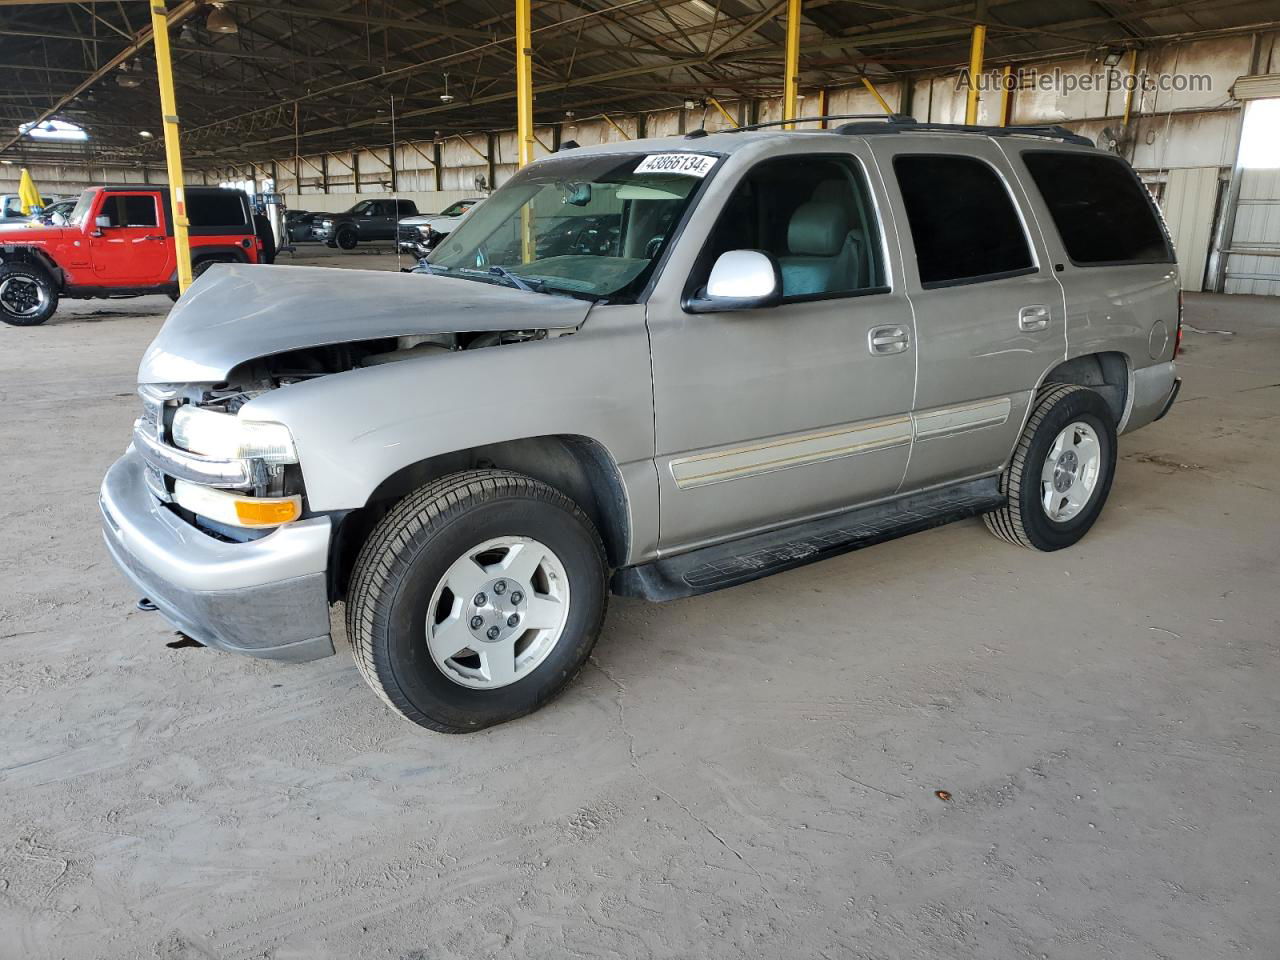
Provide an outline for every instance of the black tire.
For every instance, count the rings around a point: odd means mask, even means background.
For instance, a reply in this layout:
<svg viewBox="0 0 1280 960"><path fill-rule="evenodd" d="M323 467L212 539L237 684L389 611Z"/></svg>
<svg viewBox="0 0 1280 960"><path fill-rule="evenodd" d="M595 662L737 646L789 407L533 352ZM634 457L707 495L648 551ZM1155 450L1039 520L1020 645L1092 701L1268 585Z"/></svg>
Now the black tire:
<svg viewBox="0 0 1280 960"><path fill-rule="evenodd" d="M472 732L528 714L552 700L580 671L597 639L607 606L607 562L600 536L577 504L549 486L524 475L498 470L473 470L447 476L413 492L393 508L375 527L356 560L347 600L347 631L357 665L366 681L387 704L411 722L441 733ZM533 537L555 552L568 578L571 599L560 641L533 671L505 687L475 690L449 679L427 649L426 626L432 595L453 561L488 540L507 536Z"/></svg>
<svg viewBox="0 0 1280 960"><path fill-rule="evenodd" d="M14 326L35 326L43 323L51 317L57 308L59 297L58 288L46 270L26 262L0 264L0 290L9 281L14 282L12 291L0 296L0 320ZM35 285L34 300L29 308L17 309L18 300L26 303L31 284Z"/></svg>
<svg viewBox="0 0 1280 960"><path fill-rule="evenodd" d="M352 249L357 245L358 237L356 229L348 227L338 231L336 238L337 245L344 250L348 250Z"/></svg>
<svg viewBox="0 0 1280 960"><path fill-rule="evenodd" d="M205 258L194 262L192 266L192 277L193 281L203 275L213 264L220 263L236 263L243 262L238 259L225 256L214 256ZM167 292L170 299L175 302L179 299L179 293L175 290Z"/></svg>
<svg viewBox="0 0 1280 960"><path fill-rule="evenodd" d="M1007 469L1001 479L1001 490L1008 498L1005 506L984 516L988 529L998 537L1013 544L1041 551L1052 551L1071 546L1080 540L1094 524L1106 501L1114 475L1117 445L1115 423L1109 406L1097 392L1079 385L1055 384L1045 387L1041 392ZM1080 511L1064 522L1051 519L1046 510L1040 477L1050 451L1059 433L1075 422L1087 423L1097 436L1101 460L1094 489Z"/></svg>

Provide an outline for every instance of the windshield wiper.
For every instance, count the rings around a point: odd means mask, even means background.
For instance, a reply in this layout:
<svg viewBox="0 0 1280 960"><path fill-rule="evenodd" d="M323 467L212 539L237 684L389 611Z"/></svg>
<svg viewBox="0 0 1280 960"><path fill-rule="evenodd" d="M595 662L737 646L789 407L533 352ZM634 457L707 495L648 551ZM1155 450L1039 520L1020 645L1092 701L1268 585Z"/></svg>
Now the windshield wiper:
<svg viewBox="0 0 1280 960"><path fill-rule="evenodd" d="M489 268L489 273L507 280L519 289L526 292L540 292L525 280L500 265L491 265Z"/></svg>
<svg viewBox="0 0 1280 960"><path fill-rule="evenodd" d="M447 272L450 268L446 266L432 264L424 257L418 260L415 269L430 275L442 274Z"/></svg>

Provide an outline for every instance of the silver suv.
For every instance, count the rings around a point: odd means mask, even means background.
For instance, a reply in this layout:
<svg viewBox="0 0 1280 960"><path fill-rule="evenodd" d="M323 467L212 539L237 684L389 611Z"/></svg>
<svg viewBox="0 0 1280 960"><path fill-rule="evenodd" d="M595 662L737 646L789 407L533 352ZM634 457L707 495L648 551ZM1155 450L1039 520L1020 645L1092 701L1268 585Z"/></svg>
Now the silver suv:
<svg viewBox="0 0 1280 960"><path fill-rule="evenodd" d="M179 629L209 647L297 661L332 654L330 605L345 601L346 631L360 672L394 711L434 731L471 731L533 711L556 695L580 669L598 637L610 593L661 600L705 593L976 513L999 538L1041 551L1072 546L1095 522L1112 485L1118 435L1163 417L1178 391L1179 283L1169 240L1148 195L1126 162L1059 128L944 128L894 118L810 132L755 129L569 150L531 165L496 192L411 275L289 266L216 265L179 301L139 366L142 409L129 450L109 471L100 490L106 544L137 590ZM586 244L561 245L567 217L611 224Z"/></svg>

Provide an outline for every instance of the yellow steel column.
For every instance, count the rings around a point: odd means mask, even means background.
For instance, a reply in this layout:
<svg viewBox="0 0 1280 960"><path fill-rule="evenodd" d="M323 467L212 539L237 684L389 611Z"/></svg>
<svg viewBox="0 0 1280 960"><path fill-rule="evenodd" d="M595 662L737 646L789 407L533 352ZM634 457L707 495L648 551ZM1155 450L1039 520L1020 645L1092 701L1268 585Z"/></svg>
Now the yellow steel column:
<svg viewBox="0 0 1280 960"><path fill-rule="evenodd" d="M966 105L966 124L976 124L978 117L979 91L978 86L983 67L986 26L981 23L975 23L972 33L969 69L969 86ZM979 18L984 15L984 3L979 3L978 12Z"/></svg>
<svg viewBox="0 0 1280 960"><path fill-rule="evenodd" d="M1134 92L1136 85L1136 64L1138 51L1135 47L1130 53L1129 65L1122 123L1123 128L1127 130L1130 122Z"/></svg>
<svg viewBox="0 0 1280 960"><path fill-rule="evenodd" d="M180 144L179 126L169 44L168 19L164 0L151 0L152 25L162 113L167 170L170 190L170 207L176 256L179 291L184 293L193 281L188 234L188 221L185 203L184 176Z"/></svg>
<svg viewBox="0 0 1280 960"><path fill-rule="evenodd" d="M801 7L802 0L788 0L785 48L784 120L789 121L796 119L799 94L799 38ZM785 129L794 129L794 124L789 122L785 124Z"/></svg>
<svg viewBox="0 0 1280 960"><path fill-rule="evenodd" d="M531 0L515 0L516 16L516 60L518 167L522 168L532 162L535 156L533 110L531 17ZM521 258L523 263L530 263L536 257L536 245L533 234L532 211L527 203L521 207Z"/></svg>
<svg viewBox="0 0 1280 960"><path fill-rule="evenodd" d="M719 100L714 97L707 97L707 102L717 110L722 115L732 128L737 128L739 125L736 120L725 108Z"/></svg>
<svg viewBox="0 0 1280 960"><path fill-rule="evenodd" d="M890 115L894 112L872 81L865 74L861 74L860 79L867 91L871 93L885 113Z"/></svg>
<svg viewBox="0 0 1280 960"><path fill-rule="evenodd" d="M516 16L516 60L518 151L518 166L522 168L534 160L534 140L531 29L531 0L515 0Z"/></svg>
<svg viewBox="0 0 1280 960"><path fill-rule="evenodd" d="M1010 109L1012 98L1012 66L1007 64L1002 68L1001 79L1000 104L999 113L999 127L1007 127L1010 117Z"/></svg>

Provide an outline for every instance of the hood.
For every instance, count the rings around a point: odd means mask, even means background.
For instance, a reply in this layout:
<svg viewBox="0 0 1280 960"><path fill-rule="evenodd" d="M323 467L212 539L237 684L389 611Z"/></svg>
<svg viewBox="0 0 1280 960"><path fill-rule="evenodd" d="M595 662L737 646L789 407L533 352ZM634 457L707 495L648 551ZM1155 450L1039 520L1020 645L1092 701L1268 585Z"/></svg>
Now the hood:
<svg viewBox="0 0 1280 960"><path fill-rule="evenodd" d="M496 284L433 275L324 267L235 264L216 264L197 279L172 310L141 361L138 383L187 383L223 381L234 367L249 360L303 348L388 337L444 333L573 328L582 324L592 304L588 301L523 291Z"/></svg>
<svg viewBox="0 0 1280 960"><path fill-rule="evenodd" d="M35 220L15 219L2 219L0 223L0 233L8 240L16 233L21 233L24 239L56 239L62 235L64 227L47 224Z"/></svg>
<svg viewBox="0 0 1280 960"><path fill-rule="evenodd" d="M439 214L430 214L426 215L418 215L399 219L397 224L413 226L427 223L434 219L438 218Z"/></svg>

